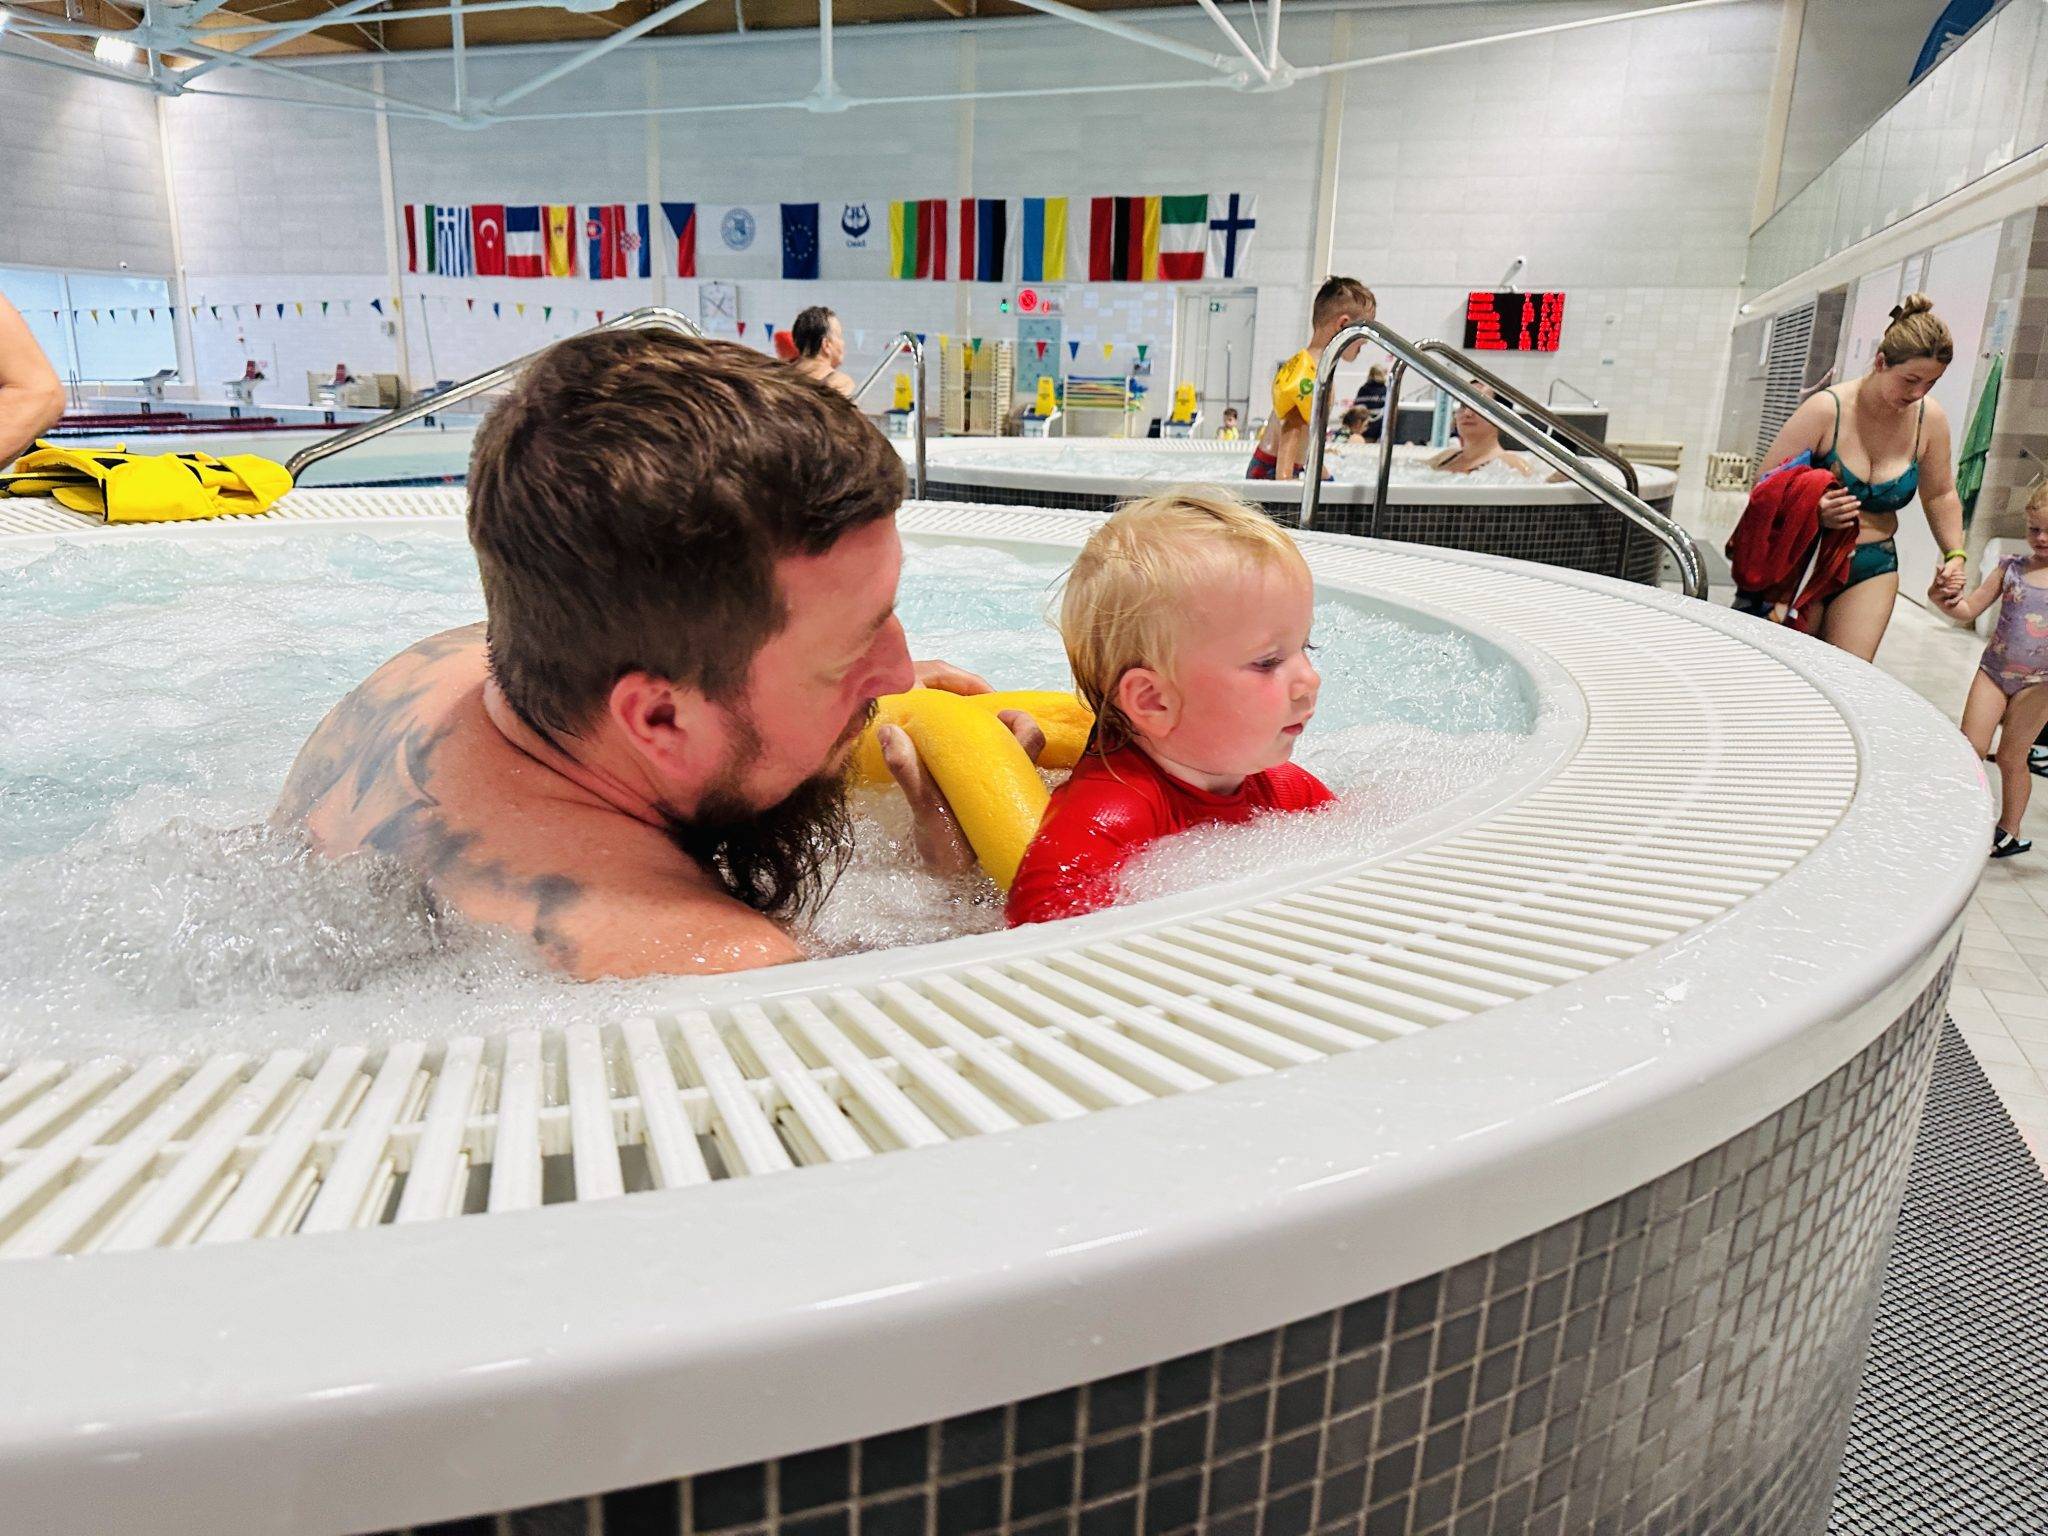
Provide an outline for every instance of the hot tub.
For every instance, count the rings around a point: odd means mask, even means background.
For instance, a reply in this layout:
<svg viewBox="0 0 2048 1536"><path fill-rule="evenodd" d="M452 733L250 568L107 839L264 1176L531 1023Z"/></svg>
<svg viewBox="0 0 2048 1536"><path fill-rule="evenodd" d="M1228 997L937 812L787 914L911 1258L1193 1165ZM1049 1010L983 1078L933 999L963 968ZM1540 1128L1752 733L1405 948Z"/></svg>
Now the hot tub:
<svg viewBox="0 0 2048 1536"><path fill-rule="evenodd" d="M1355 538L1305 535L1318 583L1469 631L1519 666L1544 705L1526 773L1459 800L1370 861L1296 866L1078 921L664 987L635 1017L325 1050L17 1061L0 1066L0 1504L24 1529L378 1531L509 1511L508 1530L927 1531L1137 1531L1819 1529L1824 1519L1989 804L1979 769L1948 723L1904 688L1842 654L1717 609L1609 580ZM913 536L1069 550L1096 520L1055 511L923 503L902 518ZM265 526L450 518L459 492L296 493ZM17 504L9 531L46 539L69 515Z"/></svg>
<svg viewBox="0 0 2048 1536"><path fill-rule="evenodd" d="M1655 539L1573 485L1489 470L1473 476L1446 476L1425 468L1436 450L1396 448L1388 503L1374 524L1371 505L1377 471L1377 444L1331 451L1329 463L1337 478L1322 488L1317 531L1359 534L1522 559L1655 584L1663 551ZM928 442L928 490L933 499L1101 510L1165 485L1191 481L1224 485L1291 526L1300 516L1302 485L1244 479L1253 441L1225 444L1203 439L1036 439L937 438ZM1675 473L1646 464L1637 467L1643 500L1669 517L1676 488ZM908 459L912 445L898 438L898 446Z"/></svg>

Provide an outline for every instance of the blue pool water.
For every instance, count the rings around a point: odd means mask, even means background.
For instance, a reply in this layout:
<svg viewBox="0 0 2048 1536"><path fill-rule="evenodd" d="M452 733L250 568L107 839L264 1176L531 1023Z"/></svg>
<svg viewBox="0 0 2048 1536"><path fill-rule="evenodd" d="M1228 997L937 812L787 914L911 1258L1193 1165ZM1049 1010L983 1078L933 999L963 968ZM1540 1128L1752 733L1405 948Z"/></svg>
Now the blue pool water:
<svg viewBox="0 0 2048 1536"><path fill-rule="evenodd" d="M376 535L329 530L202 539L81 540L35 556L0 554L0 641L9 657L0 748L0 913L11 939L0 951L0 1063L42 1049L372 1037L396 1030L395 1004L416 1028L423 994L435 1028L485 1028L605 993L622 1008L634 987L568 988L531 975L523 955L434 919L409 881L388 867L319 865L262 826L296 750L327 709L382 661L417 637L482 618L482 598L467 544L455 529L410 529ZM1337 786L1370 788L1357 835L1369 840L1498 771L1534 723L1535 703L1521 671L1459 633L1431 630L1369 606L1325 600L1316 621L1325 686L1301 759ZM959 544L912 544L900 607L916 655L954 660L1006 687L1063 687L1067 681L1060 641L1043 618L1065 558ZM996 926L986 893L945 888L909 861L892 797L876 796L863 819L864 854L815 925L813 946L826 953ZM1293 857L1328 852L1329 829Z"/></svg>

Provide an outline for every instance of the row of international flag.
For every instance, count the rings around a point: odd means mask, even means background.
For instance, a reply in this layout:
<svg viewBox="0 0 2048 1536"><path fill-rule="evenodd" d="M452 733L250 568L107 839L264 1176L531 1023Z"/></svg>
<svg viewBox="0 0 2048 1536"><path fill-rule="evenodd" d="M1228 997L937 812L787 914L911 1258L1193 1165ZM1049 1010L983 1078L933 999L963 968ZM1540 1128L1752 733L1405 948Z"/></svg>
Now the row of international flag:
<svg viewBox="0 0 2048 1536"><path fill-rule="evenodd" d="M1253 194L927 199L878 202L739 204L660 203L405 205L407 271L453 277L622 279L651 277L658 261L663 272L681 278L882 279L999 283L1184 282L1250 278L1251 243L1256 231Z"/></svg>

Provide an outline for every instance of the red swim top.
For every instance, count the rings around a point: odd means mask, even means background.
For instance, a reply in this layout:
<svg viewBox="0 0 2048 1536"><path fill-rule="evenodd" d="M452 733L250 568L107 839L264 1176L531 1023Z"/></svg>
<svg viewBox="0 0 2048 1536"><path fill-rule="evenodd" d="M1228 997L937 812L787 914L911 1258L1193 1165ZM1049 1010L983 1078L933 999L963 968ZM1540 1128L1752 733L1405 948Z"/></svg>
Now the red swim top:
<svg viewBox="0 0 2048 1536"><path fill-rule="evenodd" d="M1203 824L1244 822L1263 811L1306 811L1332 802L1336 796L1309 771L1289 763L1248 776L1232 794L1216 794L1174 779L1137 747L1126 747L1105 756L1089 753L1053 796L1036 835L1026 851L1008 895L1006 917L1011 926L1080 915L1116 904L1121 866L1153 841Z"/></svg>

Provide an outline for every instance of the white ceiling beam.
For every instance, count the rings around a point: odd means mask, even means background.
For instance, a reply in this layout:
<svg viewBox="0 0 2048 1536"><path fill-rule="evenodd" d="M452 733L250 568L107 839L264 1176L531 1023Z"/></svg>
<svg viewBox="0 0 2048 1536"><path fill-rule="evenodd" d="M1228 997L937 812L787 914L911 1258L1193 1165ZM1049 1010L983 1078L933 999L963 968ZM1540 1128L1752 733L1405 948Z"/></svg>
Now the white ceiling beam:
<svg viewBox="0 0 2048 1536"><path fill-rule="evenodd" d="M638 22L586 48L560 63L494 97L485 108L486 113L494 114L502 107L520 99L591 63L652 30L704 4L707 0L673 0L670 4L652 13Z"/></svg>
<svg viewBox="0 0 2048 1536"><path fill-rule="evenodd" d="M1624 11L1567 22L1557 23L1364 57L1299 68L1294 73L1303 78L1402 62L1525 39L1558 34L1713 7L1744 3L1750 0L1680 0L1674 3Z"/></svg>
<svg viewBox="0 0 2048 1536"><path fill-rule="evenodd" d="M1200 64L1219 73L1230 73L1237 67L1226 57L1151 31L1118 21L1104 14L1083 10L1058 0L1016 0L1027 8L1147 48Z"/></svg>
<svg viewBox="0 0 2048 1536"><path fill-rule="evenodd" d="M227 63L247 63L257 55L325 27L337 24L370 9L385 0L345 0L344 4L314 16L292 22L240 49L222 50L195 43L199 34L188 25L179 29L187 46L171 46L166 51L193 53L202 56L202 62L177 75L179 84L186 84Z"/></svg>
<svg viewBox="0 0 2048 1536"><path fill-rule="evenodd" d="M1216 0L1198 0L1201 6L1214 22L1228 37L1247 63L1262 80L1270 79L1271 71L1221 10Z"/></svg>

